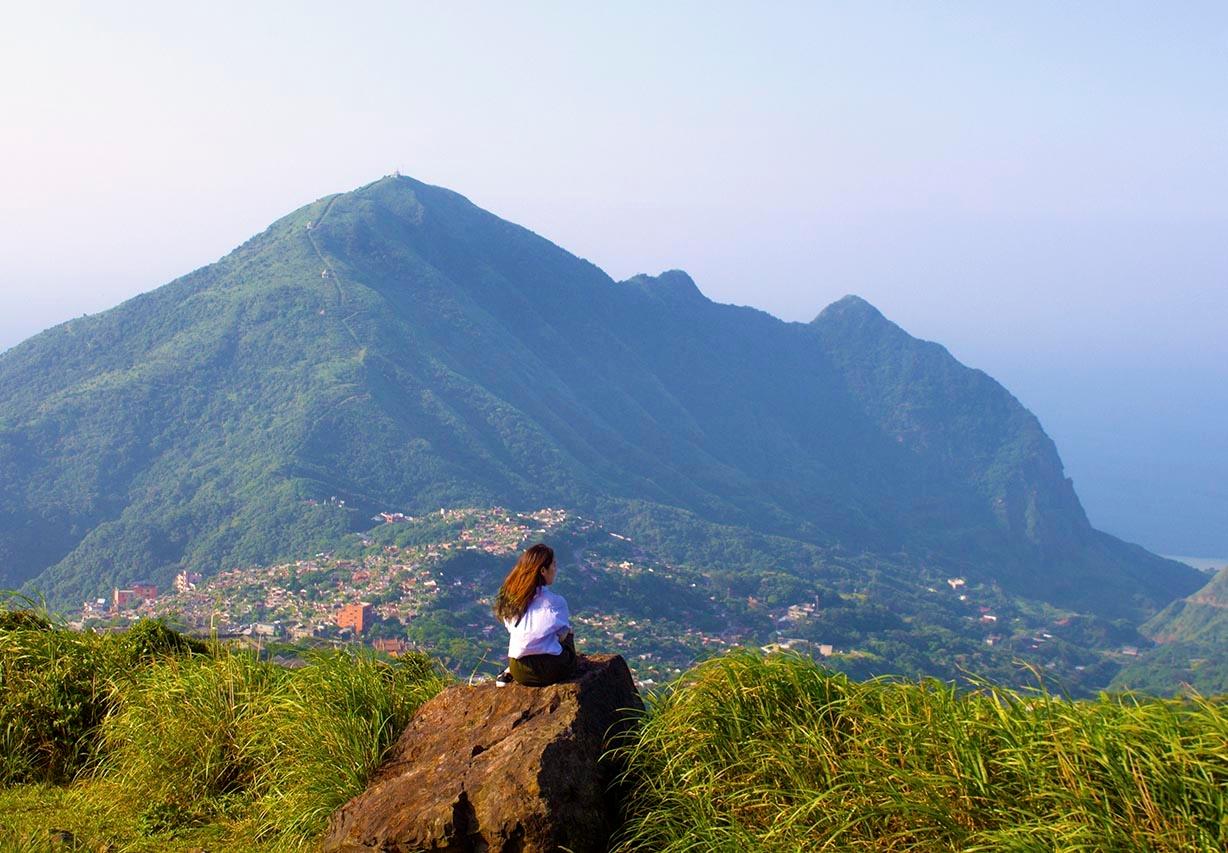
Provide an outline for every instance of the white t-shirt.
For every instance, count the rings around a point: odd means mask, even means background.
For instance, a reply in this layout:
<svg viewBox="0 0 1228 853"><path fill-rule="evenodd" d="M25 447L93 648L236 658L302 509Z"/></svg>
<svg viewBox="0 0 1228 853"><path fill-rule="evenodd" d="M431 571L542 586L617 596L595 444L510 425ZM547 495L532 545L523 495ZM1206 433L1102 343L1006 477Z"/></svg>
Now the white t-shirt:
<svg viewBox="0 0 1228 853"><path fill-rule="evenodd" d="M508 656L513 659L538 654L562 654L561 640L570 630L568 605L563 597L550 591L546 585L540 586L518 624L512 620L505 620L504 624L510 634Z"/></svg>

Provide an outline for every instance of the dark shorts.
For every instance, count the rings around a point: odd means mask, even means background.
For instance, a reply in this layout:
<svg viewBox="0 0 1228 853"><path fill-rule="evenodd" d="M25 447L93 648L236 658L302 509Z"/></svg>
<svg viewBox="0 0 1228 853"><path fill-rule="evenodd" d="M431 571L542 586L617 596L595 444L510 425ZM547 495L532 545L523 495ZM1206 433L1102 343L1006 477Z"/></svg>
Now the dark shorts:
<svg viewBox="0 0 1228 853"><path fill-rule="evenodd" d="M528 686L540 687L564 681L573 676L576 670L576 656L573 636L569 635L562 643L562 653L558 655L548 654L531 655L509 659L509 668L516 683Z"/></svg>

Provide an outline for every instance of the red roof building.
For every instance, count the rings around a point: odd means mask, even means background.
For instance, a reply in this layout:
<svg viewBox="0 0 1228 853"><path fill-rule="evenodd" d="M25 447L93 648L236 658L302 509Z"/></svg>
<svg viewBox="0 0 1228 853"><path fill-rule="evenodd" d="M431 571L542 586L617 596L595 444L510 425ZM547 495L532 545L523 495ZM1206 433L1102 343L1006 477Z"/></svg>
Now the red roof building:
<svg viewBox="0 0 1228 853"><path fill-rule="evenodd" d="M345 606L338 613L336 620L337 626L341 628L350 628L357 634L361 634L371 625L373 618L373 609L370 603L357 603Z"/></svg>

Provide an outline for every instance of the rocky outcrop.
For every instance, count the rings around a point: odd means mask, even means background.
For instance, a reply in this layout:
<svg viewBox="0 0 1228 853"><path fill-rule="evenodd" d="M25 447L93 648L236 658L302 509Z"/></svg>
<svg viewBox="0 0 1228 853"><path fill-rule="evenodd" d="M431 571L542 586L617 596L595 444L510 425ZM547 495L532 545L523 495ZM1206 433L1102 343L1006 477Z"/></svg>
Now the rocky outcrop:
<svg viewBox="0 0 1228 853"><path fill-rule="evenodd" d="M452 687L421 707L366 790L333 815L323 843L324 851L461 851L529 853L566 849L579 853L605 850L618 819L619 797L612 784L621 767L604 754L615 738L630 726L643 706L624 659L616 655L582 657L576 678L544 688L484 685Z"/></svg>

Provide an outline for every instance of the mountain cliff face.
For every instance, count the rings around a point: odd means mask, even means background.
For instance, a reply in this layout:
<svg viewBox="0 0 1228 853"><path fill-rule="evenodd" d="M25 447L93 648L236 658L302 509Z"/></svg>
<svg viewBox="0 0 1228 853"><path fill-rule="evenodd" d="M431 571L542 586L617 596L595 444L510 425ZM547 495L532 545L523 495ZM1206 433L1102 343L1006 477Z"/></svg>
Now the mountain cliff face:
<svg viewBox="0 0 1228 853"><path fill-rule="evenodd" d="M52 328L0 356L0 583L34 582L58 601L71 601L144 576L165 582L176 569L272 560L368 525L372 512L391 508L412 512L461 504L564 505L616 515L626 506L682 510L702 520L859 552L893 553L932 565L950 561L1038 597L1112 616L1149 614L1197 584L1197 573L1091 529L1052 443L1033 416L986 374L966 368L936 344L915 340L861 299L846 296L808 324L787 323L752 309L713 303L679 270L617 283L594 266L442 189L397 176L310 204L277 222L218 262L107 312Z"/></svg>

